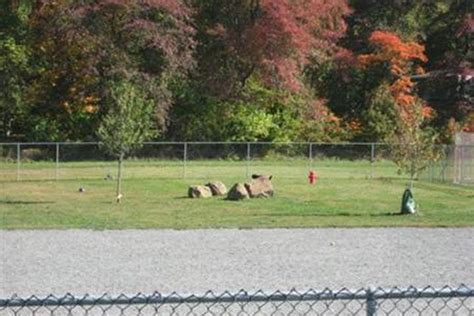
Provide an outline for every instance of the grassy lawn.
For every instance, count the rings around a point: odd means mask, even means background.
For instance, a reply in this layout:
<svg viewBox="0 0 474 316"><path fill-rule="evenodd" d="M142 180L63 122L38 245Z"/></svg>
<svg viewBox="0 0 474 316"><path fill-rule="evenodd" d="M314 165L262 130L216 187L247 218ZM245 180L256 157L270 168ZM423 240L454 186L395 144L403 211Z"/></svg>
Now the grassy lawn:
<svg viewBox="0 0 474 316"><path fill-rule="evenodd" d="M294 162L274 163L254 161L248 169L252 172L273 173L276 196L272 199L231 202L219 197L206 200L194 200L186 198L187 188L190 184L200 184L210 180L220 179L229 186L238 181L245 181L247 169L245 162L189 162L186 172L188 177L182 180L183 166L177 162L156 163L128 162L124 184L124 202L118 205L114 201L115 182L103 180L103 175L109 171L114 171L113 165L85 164L77 163L62 167L59 172L59 181L33 180L40 174L54 175L47 165L26 167L22 176L30 181L0 181L0 229L46 229L59 228L121 229L132 228L173 228L177 229L202 228L340 227L416 226L421 227L474 226L474 189L470 188L420 182L415 184L415 198L419 206L419 213L412 216L399 216L401 196L408 181L396 175L394 167L381 165L372 170L378 178L371 180L366 178L371 171L368 162L316 162L315 167L321 177L316 186L308 186L306 178L308 164ZM87 188L85 193L78 193L79 186ZM390 175L394 178L384 177Z"/></svg>

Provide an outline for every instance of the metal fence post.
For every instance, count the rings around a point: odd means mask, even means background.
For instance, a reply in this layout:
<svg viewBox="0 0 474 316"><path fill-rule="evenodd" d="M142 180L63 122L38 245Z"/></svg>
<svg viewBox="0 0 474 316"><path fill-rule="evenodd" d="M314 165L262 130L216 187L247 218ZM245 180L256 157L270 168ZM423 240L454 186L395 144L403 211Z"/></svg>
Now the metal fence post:
<svg viewBox="0 0 474 316"><path fill-rule="evenodd" d="M445 168L446 170L445 162L447 165L447 162L443 161L440 164L440 175L442 183L445 183L446 179L445 178ZM443 150L446 155L446 157L448 157L449 153L449 147L445 148L444 149L444 144L443 146ZM449 158L446 158L447 161Z"/></svg>
<svg viewBox="0 0 474 316"><path fill-rule="evenodd" d="M20 154L21 156L21 150L20 148L21 144L19 143L17 143L17 181L20 181L20 170L21 166L20 168L21 159Z"/></svg>
<svg viewBox="0 0 474 316"><path fill-rule="evenodd" d="M433 184L434 180L435 165L433 161L430 161L429 165L430 171L430 176L429 180L431 184L432 182Z"/></svg>
<svg viewBox="0 0 474 316"><path fill-rule="evenodd" d="M313 170L313 145L311 142L309 145L309 156L310 170Z"/></svg>
<svg viewBox="0 0 474 316"><path fill-rule="evenodd" d="M367 316L374 316L376 315L377 307L377 302L374 296L374 292L369 288L367 291L367 297L366 301L367 309Z"/></svg>
<svg viewBox="0 0 474 316"><path fill-rule="evenodd" d="M460 147L460 159L461 157L460 166L460 184L462 185L464 184L465 170L465 148L462 144Z"/></svg>
<svg viewBox="0 0 474 316"><path fill-rule="evenodd" d="M56 161L55 166L55 180L57 181L59 177L59 149L60 149L59 147L59 143L56 143L56 158L55 163Z"/></svg>
<svg viewBox="0 0 474 316"><path fill-rule="evenodd" d="M375 154L375 145L373 142L371 145L371 173L370 178L373 179L374 177L374 170Z"/></svg>
<svg viewBox="0 0 474 316"><path fill-rule="evenodd" d="M248 179L250 176L250 167L251 149L251 144L249 141L247 144L247 148L246 165L246 175Z"/></svg>
<svg viewBox="0 0 474 316"><path fill-rule="evenodd" d="M183 179L186 179L187 173L187 142L185 142L184 145L183 163Z"/></svg>

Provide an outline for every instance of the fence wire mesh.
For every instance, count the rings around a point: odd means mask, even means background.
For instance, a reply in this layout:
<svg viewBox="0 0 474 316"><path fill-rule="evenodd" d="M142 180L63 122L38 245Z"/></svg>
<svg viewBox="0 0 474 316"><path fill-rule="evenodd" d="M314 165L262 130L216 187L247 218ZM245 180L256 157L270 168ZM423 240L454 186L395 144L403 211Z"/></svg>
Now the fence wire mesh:
<svg viewBox="0 0 474 316"><path fill-rule="evenodd" d="M208 179L217 179L249 177L254 173L271 174L280 179L304 179L310 170L316 170L321 178L332 179L378 179L382 178L407 179L408 174L401 174L395 160L398 147L377 143L351 143L337 144L315 143L267 143L245 142L241 143L219 142L155 142L148 143L128 157L124 164L124 175L126 179L140 178L167 179L173 178ZM109 179L115 176L117 166L114 158L107 155L98 143L0 143L0 177L1 181L44 180L67 180L88 179L92 180ZM474 145L436 146L436 153L431 160L416 163L426 166L418 175L421 180L466 185L474 185Z"/></svg>
<svg viewBox="0 0 474 316"><path fill-rule="evenodd" d="M439 289L428 287L421 289L411 287L404 289L397 288L385 289L381 288L371 289L362 289L354 291L344 289L337 291L326 289L321 291L311 290L303 292L296 291L267 293L260 291L249 293L242 291L235 293L226 292L219 294L209 291L202 295L182 295L175 293L164 295L160 293L112 296L107 294L97 297L88 295L76 296L69 294L60 297L52 295L42 298L34 296L22 298L16 296L6 299L0 299L0 315L189 315L370 315L474 315L474 288L463 285L457 288L446 287Z"/></svg>

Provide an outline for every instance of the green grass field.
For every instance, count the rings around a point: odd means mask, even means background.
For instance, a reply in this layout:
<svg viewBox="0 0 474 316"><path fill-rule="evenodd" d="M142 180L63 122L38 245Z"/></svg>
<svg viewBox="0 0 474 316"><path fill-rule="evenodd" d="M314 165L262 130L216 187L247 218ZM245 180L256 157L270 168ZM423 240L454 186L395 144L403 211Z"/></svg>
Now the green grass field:
<svg viewBox="0 0 474 316"><path fill-rule="evenodd" d="M412 216L398 216L402 194L408 181L398 175L392 163L383 160L372 166L366 161L339 161L331 160L315 162L313 166L318 172L320 178L316 186L308 186L306 177L309 166L307 161L254 161L248 166L246 162L218 161L189 161L185 169L182 163L170 161L128 161L125 168L124 201L120 204L115 203L115 182L102 179L106 174L115 172L115 164L94 162L61 164L57 174L52 163L40 163L22 164L21 181L12 181L12 174L16 174L16 170L0 164L2 174L0 202L0 229L49 229L80 228L103 229L152 228L171 228L178 229L201 228L338 227L418 226L423 227L474 226L474 192L473 188L422 182L415 183L415 198L419 206L419 213ZM247 172L273 174L276 196L272 199L252 200L233 202L220 198L204 200L193 200L186 197L188 185L201 184L211 180L220 180L230 187L233 183L245 181ZM86 193L78 193L79 186L85 187ZM57 175L59 181L39 179L54 179ZM371 173L375 179L368 179Z"/></svg>

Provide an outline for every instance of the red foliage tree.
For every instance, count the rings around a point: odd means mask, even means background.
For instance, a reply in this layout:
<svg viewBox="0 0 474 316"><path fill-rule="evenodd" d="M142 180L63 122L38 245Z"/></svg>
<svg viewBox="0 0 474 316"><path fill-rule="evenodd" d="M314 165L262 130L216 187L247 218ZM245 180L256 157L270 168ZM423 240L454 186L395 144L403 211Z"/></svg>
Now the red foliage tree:
<svg viewBox="0 0 474 316"><path fill-rule="evenodd" d="M34 32L34 43L37 57L43 68L32 84L33 96L37 111L61 122L96 122L105 109L104 99L107 94L109 82L122 78L129 80L146 90L147 96L155 101L157 122L163 126L171 100L167 85L171 77L185 73L194 65L193 52L195 45L191 9L180 0L148 0L138 1L118 0L82 1L58 0L46 2L38 6L32 15L31 26ZM85 131L84 125L82 128L69 128L69 130ZM80 135L66 135L75 138L84 137Z"/></svg>
<svg viewBox="0 0 474 316"><path fill-rule="evenodd" d="M242 84L253 74L258 73L263 81L270 85L288 88L295 91L302 87L298 77L303 66L307 61L309 56L317 51L327 55L334 52L338 49L336 44L339 38L345 33L346 26L344 18L351 12L346 0L327 1L323 0L256 0L252 1L240 1L238 5L234 5L231 10L225 11L226 4L221 4L223 15L217 14L213 15L214 20L208 24L205 32L211 36L211 41L222 43L227 55L234 61L238 79ZM205 5L200 7L201 10L216 10ZM223 63L229 64L227 57ZM205 62L206 67L210 64Z"/></svg>

